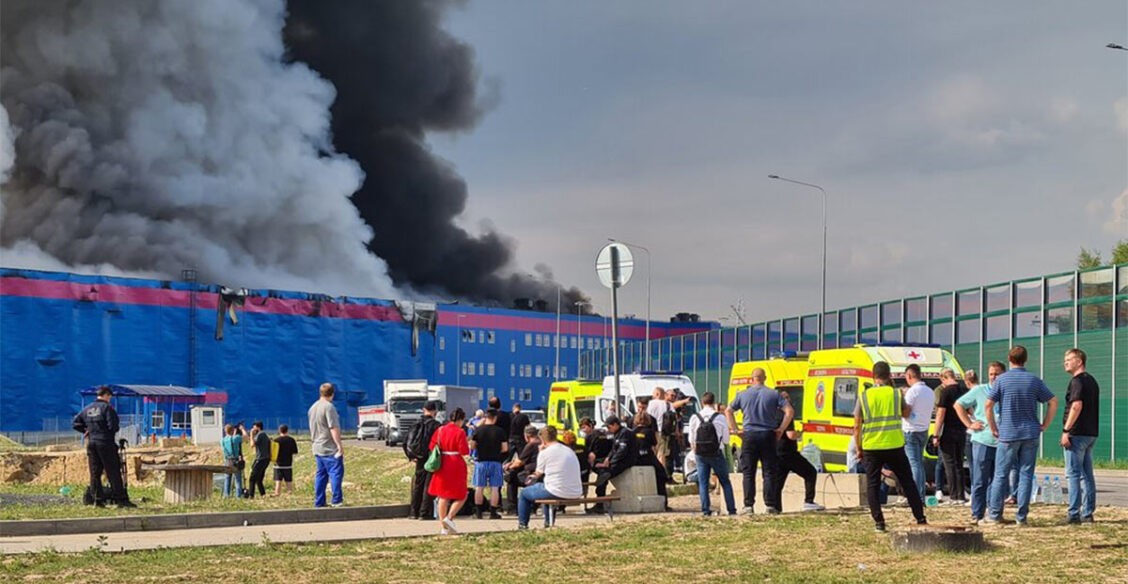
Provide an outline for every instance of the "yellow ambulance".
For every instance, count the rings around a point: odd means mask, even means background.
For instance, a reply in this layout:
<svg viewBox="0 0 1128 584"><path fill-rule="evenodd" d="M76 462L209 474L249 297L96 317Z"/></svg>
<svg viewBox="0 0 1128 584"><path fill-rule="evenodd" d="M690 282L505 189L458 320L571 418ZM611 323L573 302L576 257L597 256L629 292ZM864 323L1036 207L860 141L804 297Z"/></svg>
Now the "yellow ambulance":
<svg viewBox="0 0 1128 584"><path fill-rule="evenodd" d="M792 353L773 359L734 364L729 393L729 401L750 383L750 372L757 367L763 367L768 377L765 385L788 391L795 411L795 429L803 432L799 448L811 443L818 447L827 471L845 471L847 449L853 433L853 412L860 390L873 385L872 367L876 361L886 361L891 367L895 387L905 387L904 370L910 363L921 367L923 381L934 389L938 387L940 370L952 368L959 381L963 381L963 369L950 352L937 346L882 343L873 345L857 345L847 348L816 350L804 355ZM738 436L733 444L739 448ZM795 383L801 377L802 383Z"/></svg>
<svg viewBox="0 0 1128 584"><path fill-rule="evenodd" d="M547 423L561 431L570 430L577 433L577 441L580 445L584 445L584 440L579 434L579 421L585 417L596 420L596 401L603 391L602 380L576 379L578 380L556 381L550 385L547 412Z"/></svg>
<svg viewBox="0 0 1128 584"><path fill-rule="evenodd" d="M807 377L808 361L806 354L800 356L793 353L784 353L770 359L735 363L730 378L730 382L725 403L732 403L737 393L752 384L751 374L754 369L763 368L766 375L765 386L788 392L796 412L795 417L799 420L804 386ZM738 455L742 440L739 433L732 433L729 439L734 455ZM738 428L742 427L742 413L737 411L734 415Z"/></svg>

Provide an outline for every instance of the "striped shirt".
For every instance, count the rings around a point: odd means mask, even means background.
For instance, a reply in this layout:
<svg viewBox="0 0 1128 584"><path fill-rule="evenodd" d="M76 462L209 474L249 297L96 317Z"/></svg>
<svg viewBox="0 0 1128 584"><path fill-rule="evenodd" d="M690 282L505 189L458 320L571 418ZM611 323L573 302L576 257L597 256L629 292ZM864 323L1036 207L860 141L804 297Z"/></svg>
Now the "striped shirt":
<svg viewBox="0 0 1128 584"><path fill-rule="evenodd" d="M999 442L1005 442L1036 439L1041 435L1041 423L1038 417L1038 404L1047 402L1055 396L1041 379L1021 367L1015 367L998 377L988 391L987 398L998 404L998 418L996 422L999 433Z"/></svg>

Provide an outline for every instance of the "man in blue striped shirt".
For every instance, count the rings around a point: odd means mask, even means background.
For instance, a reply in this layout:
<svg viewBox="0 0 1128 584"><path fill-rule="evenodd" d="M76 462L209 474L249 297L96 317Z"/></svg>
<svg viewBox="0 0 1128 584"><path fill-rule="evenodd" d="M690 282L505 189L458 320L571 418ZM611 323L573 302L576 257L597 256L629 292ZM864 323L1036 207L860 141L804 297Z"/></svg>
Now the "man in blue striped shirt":
<svg viewBox="0 0 1128 584"><path fill-rule="evenodd" d="M1017 466L1019 473L1017 497L1016 525L1025 526L1034 483L1035 463L1039 446L1039 438L1049 425L1056 412L1058 400L1041 379L1026 370L1027 350L1022 345L1015 345L1009 353L1010 370L997 378L989 390L984 412L993 435L998 438L996 469L990 492L988 516L984 523L997 524L1001 518L1008 474L1013 466ZM1047 411L1041 423L1037 419L1038 403L1048 403ZM993 411L995 404L999 404L999 415L997 421Z"/></svg>

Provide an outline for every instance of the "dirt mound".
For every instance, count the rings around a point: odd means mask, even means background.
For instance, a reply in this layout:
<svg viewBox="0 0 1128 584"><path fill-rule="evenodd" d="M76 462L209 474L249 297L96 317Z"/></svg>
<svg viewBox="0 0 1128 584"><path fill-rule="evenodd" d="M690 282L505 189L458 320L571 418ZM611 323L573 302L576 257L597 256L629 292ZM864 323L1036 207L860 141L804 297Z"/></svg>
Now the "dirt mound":
<svg viewBox="0 0 1128 584"><path fill-rule="evenodd" d="M66 452L26 451L0 453L0 482L46 485L83 484L90 481L86 453L83 449ZM126 450L126 458L131 482L142 482L160 479L159 473L142 469L142 465L159 464L223 464L222 452L217 448L208 449L193 447L167 448L152 447Z"/></svg>

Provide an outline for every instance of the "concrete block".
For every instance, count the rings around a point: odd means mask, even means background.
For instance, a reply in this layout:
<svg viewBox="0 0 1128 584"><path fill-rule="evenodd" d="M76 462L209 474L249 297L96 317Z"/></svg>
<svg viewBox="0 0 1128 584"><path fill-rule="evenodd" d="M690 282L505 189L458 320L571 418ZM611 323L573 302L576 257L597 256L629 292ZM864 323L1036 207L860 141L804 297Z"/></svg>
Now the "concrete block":
<svg viewBox="0 0 1128 584"><path fill-rule="evenodd" d="M621 497L620 501L615 502L613 508L616 513L629 513L652 512L645 509L653 508L652 497L663 501L654 512L664 509L664 500L657 496L657 487L654 470L651 466L636 466L628 469L610 481L614 493Z"/></svg>

